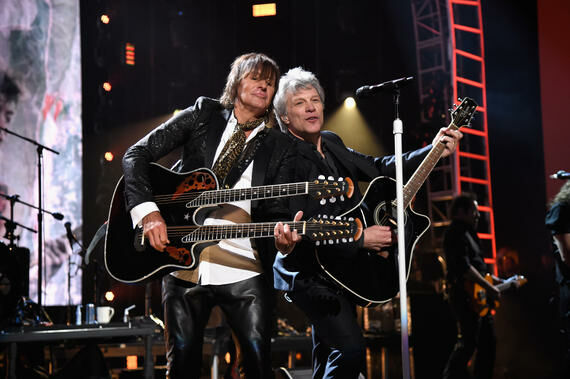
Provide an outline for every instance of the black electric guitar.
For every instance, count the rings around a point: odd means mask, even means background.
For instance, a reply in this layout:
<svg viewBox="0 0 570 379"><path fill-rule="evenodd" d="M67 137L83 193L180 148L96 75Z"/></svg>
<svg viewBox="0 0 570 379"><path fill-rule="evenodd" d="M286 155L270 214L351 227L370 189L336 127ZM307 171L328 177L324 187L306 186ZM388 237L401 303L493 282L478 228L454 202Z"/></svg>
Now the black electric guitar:
<svg viewBox="0 0 570 379"><path fill-rule="evenodd" d="M238 189L218 189L218 181L211 169L203 168L180 174L153 163L149 167L149 175L154 191L153 197L167 225L168 236L171 243L164 252L157 252L144 241L141 227L133 228L131 218L125 207L124 198L124 178L120 179L115 189L110 207L105 242L104 259L106 269L113 278L121 282L132 283L142 282L178 269L194 269L197 262L198 255L203 246L197 242L215 241L227 238L256 238L272 236L274 223L252 224L237 224L226 226L200 226L210 211L221 204L247 200L254 200L303 195L308 195L325 202L328 197L342 200L344 195L351 197L353 193L353 184L349 177L339 181L320 179L314 181L272 185ZM298 229L302 228L308 237L317 240L336 240L325 232L338 232L338 220L331 220L315 223L314 220L293 225ZM344 221L350 223L343 228L342 237L350 238L345 234L346 226L357 228L356 221ZM357 233L354 228L351 233L354 237Z"/></svg>
<svg viewBox="0 0 570 379"><path fill-rule="evenodd" d="M397 266L394 261L385 258L374 251L363 249L354 257L342 261L320 249L316 249L316 257L324 273L335 283L340 287L358 304L364 307L375 306L384 302L396 295L399 290ZM445 147L443 143L437 143L432 149L403 188L404 208L404 222L406 265L407 277L409 274L413 250L420 237L426 232L430 225L430 221L428 217L415 212L410 205L413 198L441 157ZM384 225L397 229L396 188L396 181L389 177L376 177L369 185L360 203L342 216L362 219L365 228L374 225ZM468 126L476 110L477 104L471 98L465 98L451 113L452 121L448 127L455 130L462 126ZM394 245L388 250L389 254L397 254L397 246ZM391 273L387 277L384 273Z"/></svg>

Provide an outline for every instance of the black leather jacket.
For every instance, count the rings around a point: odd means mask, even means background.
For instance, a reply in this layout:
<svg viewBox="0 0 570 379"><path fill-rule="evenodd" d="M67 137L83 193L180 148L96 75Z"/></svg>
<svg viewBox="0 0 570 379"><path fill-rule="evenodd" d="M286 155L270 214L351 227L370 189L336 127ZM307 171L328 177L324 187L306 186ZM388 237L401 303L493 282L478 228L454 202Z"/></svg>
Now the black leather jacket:
<svg viewBox="0 0 570 379"><path fill-rule="evenodd" d="M304 219L318 215L328 215L337 216L351 209L361 201L362 195L357 185L359 181L368 182L379 176L395 177L395 156L376 157L368 156L346 147L341 138L332 132L328 131L321 132L323 147L334 160L339 176L351 178L355 185L353 197L344 201L328 202L324 205L320 205L318 201L305 198L290 198L290 207L293 212L300 209L304 211ZM302 241L295 248L292 253L284 257L277 257L273 267L275 279L274 285L278 289L288 291L297 289L296 282L301 279L309 278L318 273L320 269L315 260L314 243ZM297 180L313 180L319 175L331 175L330 170L323 159L319 158L315 146L307 142L297 140L299 145L299 155L296 172ZM403 154L404 178L409 178L431 149L431 144L423 148ZM356 254L363 242L363 237L358 242L325 246L319 249L326 249L327 253L341 256Z"/></svg>
<svg viewBox="0 0 570 379"><path fill-rule="evenodd" d="M200 96L194 105L180 112L159 126L128 149L123 158L123 166L127 209L130 210L137 205L152 200L152 185L149 178L148 167L150 162L154 162L176 149L182 147L181 160L174 169L179 172L186 172L199 168L212 166L216 150L231 113L231 109L224 109L218 100ZM286 135L270 127L254 156L253 165L252 186L266 185L291 182L294 174L296 153L295 144ZM260 222L293 219L283 198L252 202L252 222ZM263 265L268 277L271 278L271 266L275 252L272 239L256 241Z"/></svg>

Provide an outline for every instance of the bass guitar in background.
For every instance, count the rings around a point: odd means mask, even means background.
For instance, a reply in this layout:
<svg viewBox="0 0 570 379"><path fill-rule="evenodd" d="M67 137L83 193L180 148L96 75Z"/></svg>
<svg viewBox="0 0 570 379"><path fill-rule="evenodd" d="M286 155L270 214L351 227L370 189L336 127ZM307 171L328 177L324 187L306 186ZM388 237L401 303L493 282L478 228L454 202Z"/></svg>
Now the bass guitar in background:
<svg viewBox="0 0 570 379"><path fill-rule="evenodd" d="M484 288L478 284L470 281L466 281L465 288L470 297L471 308L482 317L486 315L491 309L495 309L499 307L499 301L495 299L491 299ZM528 280L523 275L514 275L506 279L501 283L494 286L502 293L512 288L517 288L527 283ZM485 280L491 284L493 284L493 279L490 274L486 274Z"/></svg>

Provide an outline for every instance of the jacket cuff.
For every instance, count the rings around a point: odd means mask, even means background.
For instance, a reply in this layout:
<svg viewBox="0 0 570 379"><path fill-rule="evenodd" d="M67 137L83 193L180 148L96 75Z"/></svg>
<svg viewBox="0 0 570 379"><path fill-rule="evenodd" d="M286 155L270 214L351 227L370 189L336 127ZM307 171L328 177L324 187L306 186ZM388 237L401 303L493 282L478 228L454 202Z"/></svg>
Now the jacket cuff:
<svg viewBox="0 0 570 379"><path fill-rule="evenodd" d="M144 202L131 209L130 213L133 224L133 228L140 224L143 218L147 215L155 211L160 211L157 205L153 202Z"/></svg>

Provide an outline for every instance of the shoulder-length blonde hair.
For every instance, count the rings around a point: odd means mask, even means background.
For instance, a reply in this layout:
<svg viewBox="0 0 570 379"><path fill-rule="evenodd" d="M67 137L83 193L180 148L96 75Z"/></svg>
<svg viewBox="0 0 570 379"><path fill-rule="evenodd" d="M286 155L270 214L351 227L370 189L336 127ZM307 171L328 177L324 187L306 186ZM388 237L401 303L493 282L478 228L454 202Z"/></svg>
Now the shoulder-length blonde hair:
<svg viewBox="0 0 570 379"><path fill-rule="evenodd" d="M567 180L565 184L561 187L560 191L556 194L551 203L551 205L555 203L566 203L570 204L570 180Z"/></svg>

